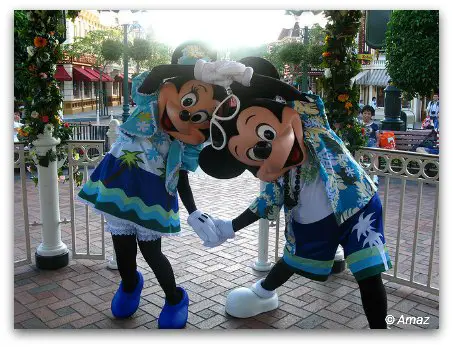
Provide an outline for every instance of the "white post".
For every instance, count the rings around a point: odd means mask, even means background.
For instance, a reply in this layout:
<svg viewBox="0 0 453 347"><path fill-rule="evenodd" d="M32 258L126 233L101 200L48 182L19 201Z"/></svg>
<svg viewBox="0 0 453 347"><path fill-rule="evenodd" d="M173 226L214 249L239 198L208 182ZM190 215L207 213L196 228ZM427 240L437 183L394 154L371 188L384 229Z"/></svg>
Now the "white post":
<svg viewBox="0 0 453 347"><path fill-rule="evenodd" d="M118 136L117 129L120 124L119 120L113 119L113 115L111 115L109 126L109 130L107 132L108 143L110 148L111 148L113 144L116 140ZM118 269L118 267L116 259L116 254L114 249L113 247L113 252L112 257L108 260L107 267L111 269L116 270Z"/></svg>
<svg viewBox="0 0 453 347"><path fill-rule="evenodd" d="M57 177L57 160L50 162L47 168L37 164L38 172L38 181L42 228L42 242L37 248L35 256L37 267L43 269L57 269L66 266L69 262L69 252L67 247L61 240L59 197ZM52 137L53 125L46 125L44 133L38 135L38 139L33 142L38 156L44 156L49 150L56 151L56 145L60 144L60 139L56 139Z"/></svg>
<svg viewBox="0 0 453 347"><path fill-rule="evenodd" d="M417 95L413 100L413 113L414 111L415 118L414 122L421 122L421 100L420 100Z"/></svg>
<svg viewBox="0 0 453 347"><path fill-rule="evenodd" d="M271 269L272 265L268 258L269 231L269 221L266 219L260 219L259 222L258 247L258 259L252 264L252 268L258 271L268 271ZM266 183L260 180L260 191L264 190L264 188Z"/></svg>

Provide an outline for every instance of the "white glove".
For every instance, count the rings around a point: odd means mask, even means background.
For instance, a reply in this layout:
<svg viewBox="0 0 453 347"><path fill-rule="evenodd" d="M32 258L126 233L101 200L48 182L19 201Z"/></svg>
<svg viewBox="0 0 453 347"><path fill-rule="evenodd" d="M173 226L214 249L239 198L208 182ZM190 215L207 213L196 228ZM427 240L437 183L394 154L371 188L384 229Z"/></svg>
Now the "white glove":
<svg viewBox="0 0 453 347"><path fill-rule="evenodd" d="M220 239L216 242L207 241L202 244L205 246L211 248L218 246L223 243L228 239L232 239L236 236L235 235L232 225L232 221L217 219L209 215L208 215L210 218L214 223L216 227L216 232L219 238Z"/></svg>
<svg viewBox="0 0 453 347"><path fill-rule="evenodd" d="M217 231L220 231L220 234L218 235L220 239L232 239L235 237L235 233L233 229L232 222L232 220L227 220L217 219L211 216L210 217L217 229Z"/></svg>
<svg viewBox="0 0 453 347"><path fill-rule="evenodd" d="M247 67L241 63L233 61L224 60L213 62L207 62L199 58L196 63L194 69L194 75L195 79L200 80L206 83L216 84L222 86L227 89L233 81L240 83L245 86L250 86L250 81L253 74L253 68Z"/></svg>
<svg viewBox="0 0 453 347"><path fill-rule="evenodd" d="M215 243L219 242L218 232L216 232L216 228L213 222L209 217L209 216L203 213L199 209L190 214L187 220L188 223L198 235L202 241L210 243Z"/></svg>

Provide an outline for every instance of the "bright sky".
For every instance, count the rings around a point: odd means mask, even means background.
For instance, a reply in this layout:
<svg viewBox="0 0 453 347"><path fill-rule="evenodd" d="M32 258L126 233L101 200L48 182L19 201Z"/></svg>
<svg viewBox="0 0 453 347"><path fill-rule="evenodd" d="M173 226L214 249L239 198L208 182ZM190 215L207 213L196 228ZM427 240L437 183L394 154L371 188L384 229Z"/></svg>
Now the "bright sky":
<svg viewBox="0 0 453 347"><path fill-rule="evenodd" d="M223 49L244 46L255 46L277 40L282 28L291 28L294 24L294 16L285 15L285 10L203 10L149 10L144 13L134 13L134 17L146 30L151 26L154 31L156 40L174 47L187 40L194 39L205 41L217 49ZM315 16L311 13L303 13L299 19L300 26L312 26L315 22L325 27L326 21L322 13Z"/></svg>

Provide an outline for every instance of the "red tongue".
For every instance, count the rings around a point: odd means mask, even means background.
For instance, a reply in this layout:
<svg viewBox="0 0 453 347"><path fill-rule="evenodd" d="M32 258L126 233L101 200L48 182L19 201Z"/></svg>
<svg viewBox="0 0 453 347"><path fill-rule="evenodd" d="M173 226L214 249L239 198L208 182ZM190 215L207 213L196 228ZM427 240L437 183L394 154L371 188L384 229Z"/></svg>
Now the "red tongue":
<svg viewBox="0 0 453 347"><path fill-rule="evenodd" d="M167 130L171 129L172 125L171 121L167 115L165 115L163 119L163 121L164 125Z"/></svg>
<svg viewBox="0 0 453 347"><path fill-rule="evenodd" d="M300 157L300 153L298 149L295 147L291 154L291 161L295 163L296 162L298 162Z"/></svg>

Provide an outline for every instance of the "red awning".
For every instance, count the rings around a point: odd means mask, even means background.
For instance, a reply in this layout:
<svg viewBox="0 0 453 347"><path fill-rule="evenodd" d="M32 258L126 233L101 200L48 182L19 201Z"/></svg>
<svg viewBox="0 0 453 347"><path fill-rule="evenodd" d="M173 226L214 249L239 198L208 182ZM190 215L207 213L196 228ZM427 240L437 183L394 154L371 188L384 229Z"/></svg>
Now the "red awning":
<svg viewBox="0 0 453 347"><path fill-rule="evenodd" d="M97 70L91 68L87 68L84 70L86 70L94 76L98 82L100 77L100 72ZM113 80L108 74L104 73L102 75L102 82L113 82Z"/></svg>
<svg viewBox="0 0 453 347"><path fill-rule="evenodd" d="M95 77L84 69L80 67L73 65L73 74L74 80L80 80L88 82L96 82L97 80Z"/></svg>
<svg viewBox="0 0 453 347"><path fill-rule="evenodd" d="M124 74L119 73L119 74L116 75L115 78L116 81L122 82L124 78ZM128 78L128 82L131 83L132 83L132 82L131 78Z"/></svg>
<svg viewBox="0 0 453 347"><path fill-rule="evenodd" d="M65 69L62 65L57 65L56 72L54 76L56 80L61 81L71 81L72 79L72 78Z"/></svg>

